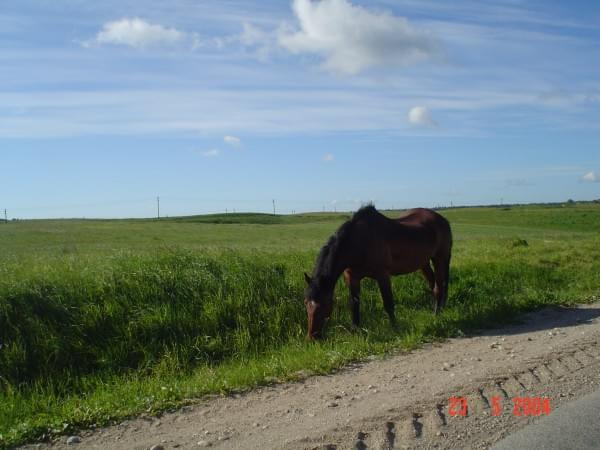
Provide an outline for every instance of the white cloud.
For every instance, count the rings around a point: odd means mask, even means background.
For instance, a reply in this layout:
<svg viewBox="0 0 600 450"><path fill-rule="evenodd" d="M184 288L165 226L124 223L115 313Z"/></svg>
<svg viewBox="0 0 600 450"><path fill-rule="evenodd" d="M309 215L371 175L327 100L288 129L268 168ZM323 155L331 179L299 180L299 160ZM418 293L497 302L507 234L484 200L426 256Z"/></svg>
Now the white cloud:
<svg viewBox="0 0 600 450"><path fill-rule="evenodd" d="M385 12L372 12L362 7L352 5L348 0L323 0L316 2L309 0L293 0L293 10L301 28L296 31L284 28L280 29L279 44L292 53L314 53L325 56L324 66L331 71L347 74L354 74L373 66L407 64L430 57L439 51L437 41L430 35L414 27L404 18Z"/></svg>
<svg viewBox="0 0 600 450"><path fill-rule="evenodd" d="M237 38L242 45L246 47L250 47L255 49L255 55L259 60L263 61L267 60L271 53L273 53L277 45L276 34L275 32L269 32L248 23L244 23L242 33Z"/></svg>
<svg viewBox="0 0 600 450"><path fill-rule="evenodd" d="M201 152L202 156L207 157L215 157L219 156L220 152L220 150L215 148L216 149L212 149Z"/></svg>
<svg viewBox="0 0 600 450"><path fill-rule="evenodd" d="M600 182L600 175L593 171L590 171L582 176L582 180L588 182Z"/></svg>
<svg viewBox="0 0 600 450"><path fill-rule="evenodd" d="M240 138L228 135L226 136L224 136L224 142L234 147L240 147L241 145L241 140Z"/></svg>
<svg viewBox="0 0 600 450"><path fill-rule="evenodd" d="M408 120L410 124L420 126L428 126L433 127L437 125L437 124L433 119L428 108L423 106L416 106L411 108L408 114Z"/></svg>
<svg viewBox="0 0 600 450"><path fill-rule="evenodd" d="M272 35L268 32L249 23L244 22L243 25L243 31L239 36L239 40L242 44L247 46L264 45L272 39Z"/></svg>
<svg viewBox="0 0 600 450"><path fill-rule="evenodd" d="M323 161L326 162L330 162L334 161L335 158L333 154L328 153L323 156Z"/></svg>
<svg viewBox="0 0 600 450"><path fill-rule="evenodd" d="M151 24L140 18L124 18L119 20L114 21L104 24L102 30L98 32L95 38L92 42L99 44L109 44L130 46L136 48L142 48L160 45L172 45L183 39L185 34L173 28L168 28L158 24ZM87 42L83 44L88 47L91 42Z"/></svg>

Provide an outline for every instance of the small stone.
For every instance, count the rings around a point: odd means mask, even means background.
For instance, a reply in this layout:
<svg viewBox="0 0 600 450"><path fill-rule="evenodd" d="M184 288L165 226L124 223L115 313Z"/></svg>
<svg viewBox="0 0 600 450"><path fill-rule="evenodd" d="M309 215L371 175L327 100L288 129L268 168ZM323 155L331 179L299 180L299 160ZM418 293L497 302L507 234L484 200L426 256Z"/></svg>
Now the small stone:
<svg viewBox="0 0 600 450"><path fill-rule="evenodd" d="M259 427L259 423L255 422L253 423L253 427Z"/></svg>
<svg viewBox="0 0 600 450"><path fill-rule="evenodd" d="M336 402L331 402L326 405L330 408L334 408L339 406L340 405Z"/></svg>
<svg viewBox="0 0 600 450"><path fill-rule="evenodd" d="M155 445L151 447L150 450L165 450L165 447L162 445Z"/></svg>
<svg viewBox="0 0 600 450"><path fill-rule="evenodd" d="M70 436L67 440L67 445L75 445L81 443L81 437L79 436Z"/></svg>
<svg viewBox="0 0 600 450"><path fill-rule="evenodd" d="M212 444L208 441L202 440L197 443L198 448L199 447L210 447L211 445Z"/></svg>

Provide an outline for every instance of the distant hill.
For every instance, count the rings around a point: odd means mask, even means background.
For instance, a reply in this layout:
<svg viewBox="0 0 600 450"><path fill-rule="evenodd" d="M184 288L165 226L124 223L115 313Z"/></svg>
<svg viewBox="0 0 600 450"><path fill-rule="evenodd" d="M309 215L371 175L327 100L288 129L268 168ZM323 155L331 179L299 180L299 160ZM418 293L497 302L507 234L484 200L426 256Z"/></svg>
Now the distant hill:
<svg viewBox="0 0 600 450"><path fill-rule="evenodd" d="M261 224L265 225L280 224L290 224L338 220L351 217L349 213L312 213L288 215L279 215L260 213L229 213L225 214L215 214L175 217L160 220L190 223L236 224Z"/></svg>

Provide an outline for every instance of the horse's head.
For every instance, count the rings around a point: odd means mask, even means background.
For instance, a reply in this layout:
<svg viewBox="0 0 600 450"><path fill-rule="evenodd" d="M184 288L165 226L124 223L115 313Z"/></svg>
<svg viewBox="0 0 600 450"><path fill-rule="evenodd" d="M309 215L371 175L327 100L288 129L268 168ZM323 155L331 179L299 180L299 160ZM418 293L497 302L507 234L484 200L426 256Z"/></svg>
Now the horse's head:
<svg viewBox="0 0 600 450"><path fill-rule="evenodd" d="M307 340L320 339L323 337L323 331L326 321L331 316L333 289L328 289L324 284L317 279L312 278L305 273L304 275L307 286L305 290L305 297L304 301L307 313L308 321Z"/></svg>

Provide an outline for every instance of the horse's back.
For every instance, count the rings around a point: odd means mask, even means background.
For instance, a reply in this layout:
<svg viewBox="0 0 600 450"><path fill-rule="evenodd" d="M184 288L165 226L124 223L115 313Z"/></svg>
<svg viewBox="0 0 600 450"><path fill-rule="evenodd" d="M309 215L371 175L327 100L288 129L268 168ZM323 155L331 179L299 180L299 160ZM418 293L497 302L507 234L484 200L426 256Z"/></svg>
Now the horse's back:
<svg viewBox="0 0 600 450"><path fill-rule="evenodd" d="M430 238L434 236L440 250L449 251L452 244L452 236L449 222L441 215L435 211L425 208L416 208L407 211L401 216L394 220L405 229L412 229L414 233L419 234L428 235Z"/></svg>
<svg viewBox="0 0 600 450"><path fill-rule="evenodd" d="M407 225L421 225L448 222L445 218L435 211L425 208L415 208L407 211L402 215L400 217L396 218L396 222Z"/></svg>

